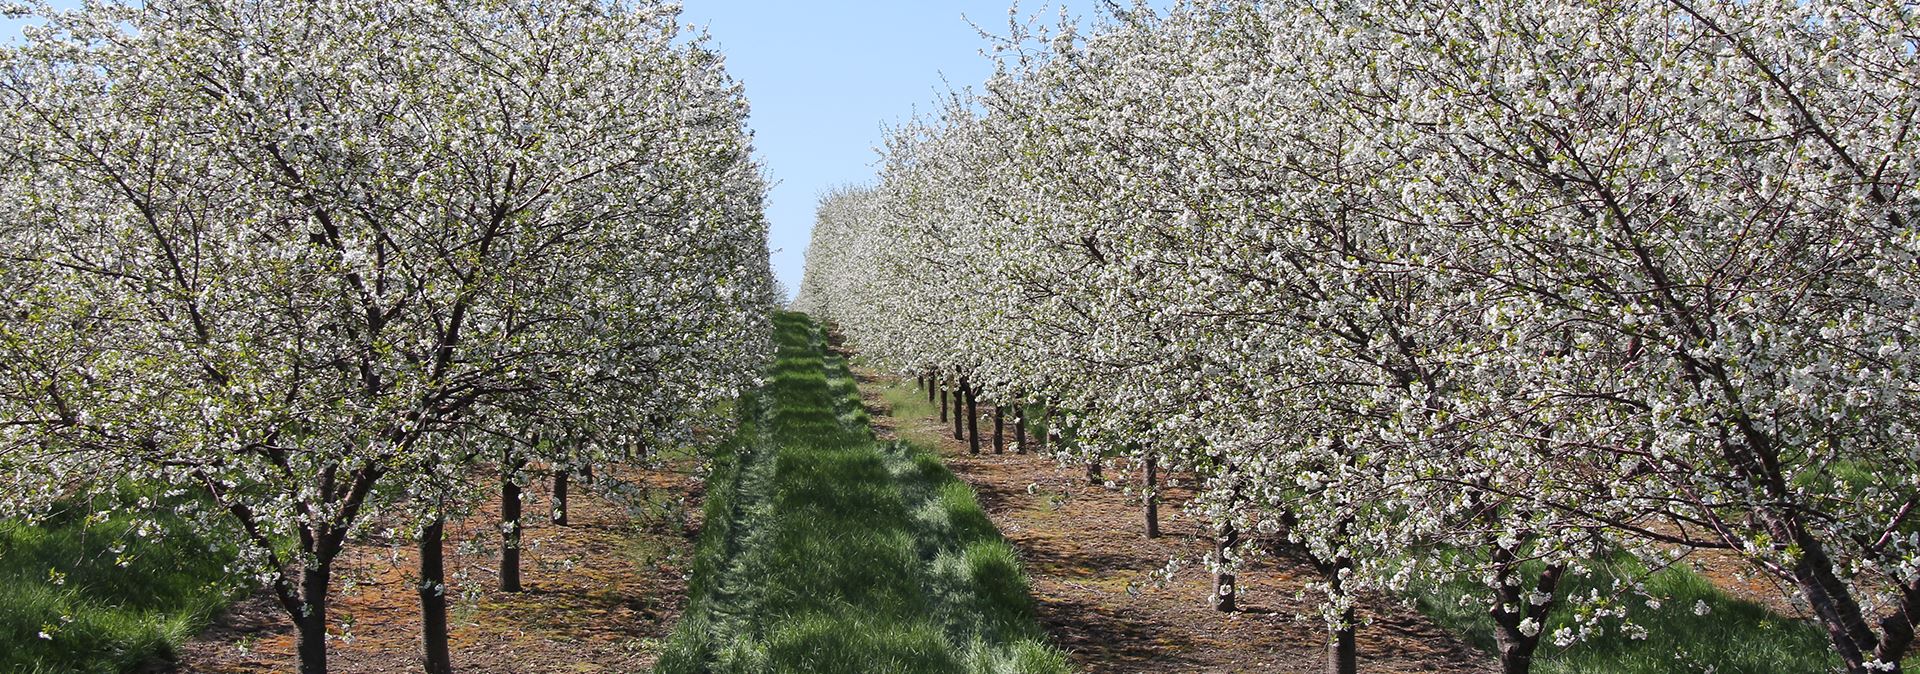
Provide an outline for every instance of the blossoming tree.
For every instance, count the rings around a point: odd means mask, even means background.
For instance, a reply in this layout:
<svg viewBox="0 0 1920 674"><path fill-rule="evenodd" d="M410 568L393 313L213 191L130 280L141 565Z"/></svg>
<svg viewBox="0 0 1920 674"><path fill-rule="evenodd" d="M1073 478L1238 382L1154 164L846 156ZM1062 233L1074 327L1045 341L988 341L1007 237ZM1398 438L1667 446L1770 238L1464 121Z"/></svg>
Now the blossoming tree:
<svg viewBox="0 0 1920 674"><path fill-rule="evenodd" d="M1334 671L1354 671L1351 603L1357 591L1398 589L1412 573L1482 579L1505 672L1527 672L1564 575L1581 572L1595 549L1632 550L1657 568L1694 549L1729 549L1793 587L1821 620L1848 672L1895 671L1912 642L1916 570L1909 516L1920 485L1911 458L1915 258L1911 5L1867 2L1319 2L1182 3L1167 13L1118 9L1091 31L1013 32L985 89L899 137L873 191L832 198L822 212L850 215L817 231L807 287L832 287L834 300L808 305L846 326L857 345L907 373L950 367L993 398L1061 401L1093 447L1164 461L1203 480L1197 503L1221 534L1221 585L1231 587L1233 547L1274 541L1323 570Z"/></svg>
<svg viewBox="0 0 1920 674"><path fill-rule="evenodd" d="M259 577L299 628L302 672L325 672L331 566L357 528L435 485L468 454L448 434L477 427L594 425L600 458L619 459L635 437L679 438L699 415L749 382L766 353L771 284L759 208L763 185L747 154L743 101L712 53L680 39L670 4L498 1L431 5L180 0L51 12L25 45L5 52L0 87L5 318L0 318L0 467L20 489L3 497L12 513L135 479L201 491L211 506L201 520L239 538L245 568ZM429 634L429 669L446 669L445 643ZM430 623L437 589L422 587Z"/></svg>

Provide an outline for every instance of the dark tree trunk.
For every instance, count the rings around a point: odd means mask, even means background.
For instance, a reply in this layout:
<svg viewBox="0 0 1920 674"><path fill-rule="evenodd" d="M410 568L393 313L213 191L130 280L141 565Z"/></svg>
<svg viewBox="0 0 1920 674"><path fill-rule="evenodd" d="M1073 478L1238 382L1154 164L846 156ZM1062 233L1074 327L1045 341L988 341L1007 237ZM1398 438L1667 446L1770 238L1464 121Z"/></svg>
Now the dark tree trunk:
<svg viewBox="0 0 1920 674"><path fill-rule="evenodd" d="M1920 584L1909 583L1900 588L1900 597L1895 610L1879 619L1877 633L1851 587L1838 575L1827 542L1812 534L1805 523L1809 519L1781 466L1780 449L1777 439L1753 419L1738 415L1731 420L1739 427L1741 442L1721 442L1721 450L1725 458L1761 498L1752 517L1776 540L1801 549L1791 569L1773 569L1775 574L1796 584L1826 631L1848 674L1902 672L1902 662L1914 639L1915 616L1920 613ZM1692 377L1706 376L1724 382L1724 371L1706 373L1692 372Z"/></svg>
<svg viewBox="0 0 1920 674"><path fill-rule="evenodd" d="M522 591L520 560L520 548L523 528L522 515L521 488L514 479L519 467L512 459L509 451L502 468L502 487L501 520L503 536L499 576L499 589L504 592L515 593Z"/></svg>
<svg viewBox="0 0 1920 674"><path fill-rule="evenodd" d="M969 444L970 453L976 455L981 454L981 445L978 424L979 419L977 393L976 389L963 381L963 389L965 393Z"/></svg>
<svg viewBox="0 0 1920 674"><path fill-rule="evenodd" d="M1357 645L1355 635L1355 611L1350 607L1344 610L1341 615L1342 624L1332 632L1328 647L1328 655L1327 670L1328 674L1357 674Z"/></svg>
<svg viewBox="0 0 1920 674"><path fill-rule="evenodd" d="M953 404L951 417L954 424L953 437L956 441L963 441L965 437L965 385L963 381L953 389L951 398Z"/></svg>
<svg viewBox="0 0 1920 674"><path fill-rule="evenodd" d="M1920 615L1920 581L1907 583L1902 589L1902 598L1896 611L1880 620L1882 636L1875 650L1876 660L1893 664L1893 669L1887 670L1898 674L1903 671L1903 661L1915 639L1914 616Z"/></svg>
<svg viewBox="0 0 1920 674"><path fill-rule="evenodd" d="M567 467L563 466L556 469L553 476L553 497L551 522L557 526L569 526L568 516L570 507L569 498L569 485L571 470Z"/></svg>
<svg viewBox="0 0 1920 674"><path fill-rule="evenodd" d="M1100 457L1093 457L1086 466L1086 473L1088 481L1090 485L1099 486L1103 484L1103 467Z"/></svg>
<svg viewBox="0 0 1920 674"><path fill-rule="evenodd" d="M1158 491L1157 455L1149 452L1145 459L1145 482L1144 505L1145 533L1147 538L1158 538L1161 534L1159 523L1158 502Z"/></svg>
<svg viewBox="0 0 1920 674"><path fill-rule="evenodd" d="M325 674L328 668L327 628L329 595L333 565L344 545L345 539L366 500L386 472L370 465L352 471L344 493L337 491L339 472L334 468L325 469L321 477L322 493L330 496L325 503L339 509L320 523L302 523L298 528L300 546L297 563L286 561L277 553L275 544L263 531L258 518L249 506L235 502L224 503L224 507L252 542L269 551L277 570L272 583L274 598L293 623L297 633L296 653L301 674ZM220 500L219 490L209 476L202 473L195 476L206 483L214 499ZM300 568L300 575L297 584L289 571Z"/></svg>
<svg viewBox="0 0 1920 674"><path fill-rule="evenodd" d="M948 419L948 391L947 386L943 385L938 387L938 403L937 405L939 422L945 423Z"/></svg>
<svg viewBox="0 0 1920 674"><path fill-rule="evenodd" d="M1237 610L1236 598L1237 590L1235 573L1223 569L1214 573L1211 605L1213 609L1222 612L1232 612ZM1224 566L1228 554L1238 543L1238 529L1229 521L1221 526L1215 538L1215 555Z"/></svg>
<svg viewBox="0 0 1920 674"><path fill-rule="evenodd" d="M937 375L933 374L929 374L924 379L925 393L929 404L933 403L935 399L935 391L939 386Z"/></svg>
<svg viewBox="0 0 1920 674"><path fill-rule="evenodd" d="M592 484L594 481L594 475L592 466L589 464L581 467L580 470L581 481L586 484Z"/></svg>
<svg viewBox="0 0 1920 674"><path fill-rule="evenodd" d="M1564 571L1564 566L1554 565L1547 567L1537 579L1530 592L1517 579L1507 582L1511 575L1519 571L1519 559L1508 550L1495 545L1493 557L1500 570L1496 572L1500 587L1495 590L1500 602L1489 610L1495 622L1496 643L1502 674L1529 674L1538 647L1545 635L1543 628L1528 636L1521 628L1521 624L1530 618L1536 625L1544 626L1556 603L1552 598L1541 604L1532 604L1530 595L1537 593L1553 597Z"/></svg>
<svg viewBox="0 0 1920 674"><path fill-rule="evenodd" d="M1015 407L1016 413L1015 420L1015 437L1014 446L1017 454L1026 454L1028 450L1028 438L1026 418L1029 409L1028 405L1023 404Z"/></svg>
<svg viewBox="0 0 1920 674"><path fill-rule="evenodd" d="M1833 571L1833 565L1823 543L1796 524L1771 526L1776 531L1784 531L1803 551L1791 571L1793 578L1822 624L1849 674L1898 674L1903 671L1901 663L1912 640L1913 620L1896 613L1881 621L1888 638L1884 640L1869 627L1863 610L1848 587ZM1901 608L1910 610L1920 606L1914 602L1920 595L1909 585ZM1875 668L1875 661L1890 663Z"/></svg>
<svg viewBox="0 0 1920 674"><path fill-rule="evenodd" d="M1004 438L1005 424L1004 413L1005 407L997 405L993 409L994 421L993 444L994 454L1004 454Z"/></svg>
<svg viewBox="0 0 1920 674"><path fill-rule="evenodd" d="M1326 668L1327 674L1357 674L1357 649L1355 637L1355 617L1350 598L1347 594L1344 578L1353 567L1353 561L1345 556L1337 556L1330 562L1313 560L1316 569L1327 583L1330 594L1329 600L1345 602L1348 607L1341 612L1339 626L1332 628L1329 636ZM1340 522L1337 530L1340 536L1350 536L1351 520Z"/></svg>
<svg viewBox="0 0 1920 674"><path fill-rule="evenodd" d="M438 516L423 529L418 540L420 583L418 589L422 610L423 666L426 674L451 674L454 670L451 662L444 562L444 518Z"/></svg>
<svg viewBox="0 0 1920 674"><path fill-rule="evenodd" d="M331 558L314 564L305 570L302 575L303 602L301 608L302 615L297 618L299 670L301 674L326 674L328 667L327 624L327 595L330 588L331 570Z"/></svg>

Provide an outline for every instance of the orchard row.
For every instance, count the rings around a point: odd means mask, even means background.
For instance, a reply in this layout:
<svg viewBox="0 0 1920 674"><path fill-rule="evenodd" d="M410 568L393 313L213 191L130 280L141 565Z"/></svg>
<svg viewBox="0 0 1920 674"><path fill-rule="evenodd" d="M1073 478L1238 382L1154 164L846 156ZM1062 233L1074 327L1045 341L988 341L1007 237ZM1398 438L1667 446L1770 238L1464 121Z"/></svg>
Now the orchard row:
<svg viewBox="0 0 1920 674"><path fill-rule="evenodd" d="M1567 645L1606 630L1636 634L1634 588L1571 597L1557 589L1605 555L1634 554L1656 569L1707 550L1736 556L1791 590L1824 628L1846 672L1900 671L1920 612L1920 254L1919 7L1891 0L1275 0L1233 0L1114 11L1088 28L1020 26L994 50L995 76L892 138L877 183L824 197L798 306L837 324L866 356L985 404L1051 410L1073 441L1056 447L1080 462L1110 459L1198 476L1194 513L1216 533L1217 606L1232 606L1234 574L1250 556L1284 550L1318 569L1333 672L1354 672L1355 597L1404 589L1415 577L1470 580L1495 623L1503 671L1527 672L1542 642Z"/></svg>
<svg viewBox="0 0 1920 674"><path fill-rule="evenodd" d="M769 355L773 294L762 208L765 185L751 154L744 97L713 52L678 28L677 5L649 0L492 0L452 3L152 0L41 14L22 44L0 51L0 477L0 516L32 518L139 487L241 551L235 572L256 577L298 628L301 672L325 672L333 564L348 542L380 529L418 540L427 671L448 671L442 525L503 490L503 587L516 589L518 490L528 466L551 466L557 479L690 442L697 428L723 432L733 422L725 404L754 385Z"/></svg>

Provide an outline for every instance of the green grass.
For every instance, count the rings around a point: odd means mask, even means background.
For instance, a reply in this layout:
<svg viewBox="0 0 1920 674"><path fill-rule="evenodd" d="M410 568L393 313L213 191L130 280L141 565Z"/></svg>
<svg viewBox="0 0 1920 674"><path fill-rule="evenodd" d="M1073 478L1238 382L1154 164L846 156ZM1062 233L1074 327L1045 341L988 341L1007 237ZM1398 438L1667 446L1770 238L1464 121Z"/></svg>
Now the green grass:
<svg viewBox="0 0 1920 674"><path fill-rule="evenodd" d="M1064 658L1047 644L1034 619L1027 583L1014 556L968 490L932 454L905 444L875 442L855 384L844 363L824 351L822 336L803 315L785 314L778 319L779 356L767 387L747 405L740 436L717 456L706 506L707 523L694 558L691 604L655 671L670 674L701 672L1066 672Z"/></svg>
<svg viewBox="0 0 1920 674"><path fill-rule="evenodd" d="M133 671L172 660L176 647L197 632L225 605L233 588L225 568L233 553L191 533L191 527L168 509L144 514L161 527L148 537L137 536L140 516L122 511L102 519L88 515L96 510L83 503L70 505L35 526L16 521L0 521L0 672L115 673Z"/></svg>
<svg viewBox="0 0 1920 674"><path fill-rule="evenodd" d="M1644 597L1632 600L1626 619L1646 629L1646 639L1631 639L1623 633L1618 617L1600 620L1604 633L1564 648L1553 645L1550 636L1540 647L1533 670L1537 674L1673 674L1685 672L1717 672L1721 674L1798 674L1833 671L1838 664L1821 629L1809 623L1776 615L1763 606L1731 597L1691 570L1673 566L1647 577L1646 589L1660 607L1649 607ZM1490 653L1494 651L1493 623L1478 602L1463 607L1458 600L1475 588L1471 580L1415 589L1416 607L1443 627ZM1628 580L1646 575L1643 565L1623 558L1595 565L1594 575L1569 577L1558 596L1586 596L1594 589L1608 596L1616 579ZM1547 635L1574 624L1570 609L1563 607L1544 629ZM1704 602L1710 610L1704 617L1694 613L1696 602Z"/></svg>
<svg viewBox="0 0 1920 674"><path fill-rule="evenodd" d="M924 428L910 422L936 416L935 404L927 402L924 391L918 390L910 381L894 383L879 390L881 399L891 410L890 416L900 421L902 425L894 430L899 438L921 447L935 447L951 428L951 423Z"/></svg>

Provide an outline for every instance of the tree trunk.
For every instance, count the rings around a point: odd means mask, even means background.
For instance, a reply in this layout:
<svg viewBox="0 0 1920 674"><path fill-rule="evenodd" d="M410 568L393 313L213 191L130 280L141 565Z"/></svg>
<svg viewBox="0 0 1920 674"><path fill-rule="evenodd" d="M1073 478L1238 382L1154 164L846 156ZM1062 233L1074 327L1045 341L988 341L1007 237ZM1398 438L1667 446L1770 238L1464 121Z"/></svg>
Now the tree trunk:
<svg viewBox="0 0 1920 674"><path fill-rule="evenodd" d="M504 457L507 461L502 467L502 480L501 527L503 535L499 575L499 589L504 592L517 593L522 591L520 568L520 547L522 535L522 514L521 489L515 480L515 475L518 471L510 457Z"/></svg>
<svg viewBox="0 0 1920 674"><path fill-rule="evenodd" d="M1535 652L1544 635L1544 621L1537 621L1533 634L1529 635L1520 629L1520 623L1531 612L1523 609L1510 616L1497 616L1500 620L1496 633L1498 657L1503 674L1529 674ZM1533 608L1522 598L1517 598L1522 602L1519 606ZM1494 613L1501 613L1501 607L1494 607Z"/></svg>
<svg viewBox="0 0 1920 674"><path fill-rule="evenodd" d="M1355 612L1344 586L1344 575L1353 567L1352 560L1344 556L1338 556L1330 564L1316 561L1314 565L1328 584L1329 600L1346 602L1347 606L1339 615L1339 624L1330 628L1327 655L1326 670L1327 674L1357 674L1357 647L1355 637ZM1347 535L1351 522L1342 522L1339 528L1341 535Z"/></svg>
<svg viewBox="0 0 1920 674"><path fill-rule="evenodd" d="M420 583L418 587L422 613L423 665L426 674L452 674L453 669L451 661L444 563L444 516L438 516L422 530L418 541Z"/></svg>
<svg viewBox="0 0 1920 674"><path fill-rule="evenodd" d="M1915 640L1914 616L1920 615L1920 580L1903 585L1901 599L1895 612L1882 618L1880 622L1882 635L1875 651L1877 661L1894 664L1891 670L1897 674L1903 670L1903 660Z"/></svg>
<svg viewBox="0 0 1920 674"><path fill-rule="evenodd" d="M385 470L373 465L363 465L351 471L351 478L344 493L336 490L337 466L326 469L322 477L326 506L337 506L337 510L320 522L301 522L298 526L300 548L295 554L298 562L288 561L273 552L275 544L262 530L259 519L249 506L229 500L223 506L253 543L265 548L275 563L272 587L274 598L293 623L297 633L296 654L301 674L325 674L328 668L327 636L329 595L333 565L365 501L385 474ZM217 500L223 500L213 479L203 472L195 476L204 482ZM289 571L300 568L300 577L297 584Z"/></svg>
<svg viewBox="0 0 1920 674"><path fill-rule="evenodd" d="M978 424L979 419L977 393L976 389L963 381L963 387L965 394L967 406L967 421L970 453L976 455L981 454L981 445Z"/></svg>
<svg viewBox="0 0 1920 674"><path fill-rule="evenodd" d="M1822 543L1799 526L1773 526L1777 530L1790 530L1790 539L1801 546L1803 552L1791 570L1794 579L1827 632L1848 674L1900 674L1907 644L1898 644L1898 652L1888 653L1899 641L1911 642L1912 619L1902 620L1897 613L1882 623L1891 628L1886 643L1867 624L1864 612L1848 587L1833 571L1833 564ZM1910 604L1914 593L1910 591L1905 604ZM1876 662L1888 662L1876 668Z"/></svg>
<svg viewBox="0 0 1920 674"><path fill-rule="evenodd" d="M1103 484L1103 469L1100 457L1093 457L1086 466L1086 473L1089 484L1095 486L1099 486Z"/></svg>
<svg viewBox="0 0 1920 674"><path fill-rule="evenodd" d="M1341 626L1332 631L1328 645L1328 651L1327 674L1357 674L1357 645L1355 637L1355 610L1349 606L1341 614Z"/></svg>
<svg viewBox="0 0 1920 674"><path fill-rule="evenodd" d="M1015 450L1017 454L1026 454L1028 439L1026 420L1026 416L1029 409L1028 405L1023 404L1015 407L1016 413L1015 420Z"/></svg>
<svg viewBox="0 0 1920 674"><path fill-rule="evenodd" d="M553 476L553 497L551 522L557 526L569 526L568 516L570 507L569 498L569 492L570 468L564 466L557 469Z"/></svg>
<svg viewBox="0 0 1920 674"><path fill-rule="evenodd" d="M299 633L297 649L300 674L326 674L328 667L327 624L327 595L330 588L332 559L326 559L313 564L302 572L302 615L296 619L296 626Z"/></svg>
<svg viewBox="0 0 1920 674"><path fill-rule="evenodd" d="M1145 482L1144 505L1145 532L1147 538L1157 538L1161 535L1159 520L1157 491L1158 487L1157 462L1157 455L1148 452L1145 461Z"/></svg>
<svg viewBox="0 0 1920 674"><path fill-rule="evenodd" d="M1557 601L1553 599L1565 570L1564 565L1551 565L1544 569L1530 589L1512 576L1520 571L1521 560L1513 550L1496 543L1492 545L1491 559L1495 564L1495 594L1498 601L1489 611L1495 625L1496 648L1502 674L1529 674L1538 647L1545 636L1544 626ZM1550 597L1546 602L1536 604L1531 599L1536 593ZM1522 624L1530 620L1534 626L1532 635L1522 628Z"/></svg>
<svg viewBox="0 0 1920 674"><path fill-rule="evenodd" d="M1210 602L1213 609L1222 612L1232 612L1237 610L1236 598L1237 590L1235 574L1225 568L1227 555L1238 543L1238 530L1230 521L1222 525L1215 538L1215 555L1224 567L1214 573L1213 584L1213 594Z"/></svg>
<svg viewBox="0 0 1920 674"><path fill-rule="evenodd" d="M953 437L957 442L965 439L964 417L965 413L965 385L963 381L953 390L951 398L953 403L951 416L954 424Z"/></svg>
<svg viewBox="0 0 1920 674"><path fill-rule="evenodd" d="M1779 440L1758 421L1738 413L1730 419L1739 429L1740 442L1722 440L1719 445L1724 458L1758 495L1749 515L1763 526L1774 541L1798 547L1800 551L1791 569L1771 568L1775 575L1795 583L1826 631L1848 674L1902 672L1902 660L1914 639L1915 611L1920 609L1920 585L1908 584L1900 588L1901 597L1894 612L1879 619L1877 633L1848 583L1836 573L1836 560L1829 553L1826 542L1811 533L1805 523L1809 517L1783 469ZM1688 364L1684 366L1689 377L1726 381L1726 373L1717 367ZM1741 393L1727 392L1732 399L1740 400Z"/></svg>
<svg viewBox="0 0 1920 674"><path fill-rule="evenodd" d="M937 386L938 400L937 408L938 412L938 420L944 424L948 419L948 405L947 388L945 385Z"/></svg>
<svg viewBox="0 0 1920 674"><path fill-rule="evenodd" d="M1005 432L1004 406L996 405L993 410L994 420L994 424L993 445L995 454L1004 454L1004 430Z"/></svg>
<svg viewBox="0 0 1920 674"><path fill-rule="evenodd" d="M929 374L924 378L925 386L925 392L928 404L933 404L935 397L935 391L939 386L937 375L933 374Z"/></svg>

